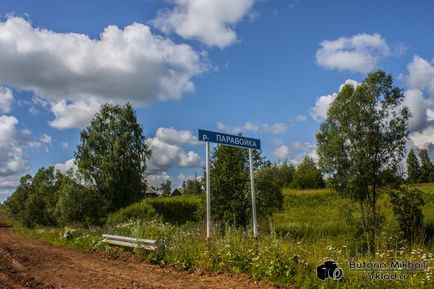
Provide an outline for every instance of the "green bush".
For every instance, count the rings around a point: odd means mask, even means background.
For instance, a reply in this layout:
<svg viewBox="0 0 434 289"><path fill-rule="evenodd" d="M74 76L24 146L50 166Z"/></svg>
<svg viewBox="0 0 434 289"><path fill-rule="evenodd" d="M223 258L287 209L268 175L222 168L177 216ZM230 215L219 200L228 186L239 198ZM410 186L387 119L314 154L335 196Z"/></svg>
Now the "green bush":
<svg viewBox="0 0 434 289"><path fill-rule="evenodd" d="M175 197L167 197L147 199L144 201L151 205L155 210L163 219L166 222L174 224L183 224L190 221L196 221L200 219L199 213L201 205L201 198L194 196L177 196Z"/></svg>
<svg viewBox="0 0 434 289"><path fill-rule="evenodd" d="M398 222L400 230L404 238L412 244L415 239L420 237L421 230L423 227L423 216L422 209L425 203L422 197L422 192L415 188L403 187L398 190L390 191L391 202L393 209L395 217Z"/></svg>
<svg viewBox="0 0 434 289"><path fill-rule="evenodd" d="M317 167L316 164L312 158L306 155L303 160L298 166L293 176L293 180L291 186L298 189L305 189L309 188L313 189L316 188L324 188L325 184L322 175L320 171Z"/></svg>
<svg viewBox="0 0 434 289"><path fill-rule="evenodd" d="M58 200L55 209L55 213L58 224L64 225L72 223L79 223L89 225L101 224L102 214L104 206L104 201L94 188L90 187L87 187L77 183L71 179L66 177L62 182L58 190Z"/></svg>
<svg viewBox="0 0 434 289"><path fill-rule="evenodd" d="M145 221L161 217L164 222L175 224L183 224L190 221L196 221L200 219L199 212L201 212L201 198L194 196L178 196L174 197L165 197L144 199L144 200L121 209L116 212L109 215L106 224L109 225L114 225L131 221L138 220Z"/></svg>
<svg viewBox="0 0 434 289"><path fill-rule="evenodd" d="M125 208L123 208L109 215L106 222L107 225L115 225L132 221L140 220L143 221L154 219L159 217L156 211L147 201L148 200L143 200L143 201L133 204Z"/></svg>

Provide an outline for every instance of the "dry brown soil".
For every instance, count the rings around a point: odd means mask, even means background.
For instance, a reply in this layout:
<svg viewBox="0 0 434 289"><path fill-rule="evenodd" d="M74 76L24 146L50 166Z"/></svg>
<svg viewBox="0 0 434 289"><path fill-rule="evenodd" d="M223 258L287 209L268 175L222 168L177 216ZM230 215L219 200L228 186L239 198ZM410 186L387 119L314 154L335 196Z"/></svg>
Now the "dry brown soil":
<svg viewBox="0 0 434 289"><path fill-rule="evenodd" d="M44 242L27 238L13 233L10 227L0 226L0 288L143 288L270 288L274 288L271 284L257 283L245 276L194 271L193 272L179 271L170 267L162 267L138 261L132 257L114 260L101 253L91 252L84 252L51 246ZM4 216L0 214L0 225L5 223Z"/></svg>

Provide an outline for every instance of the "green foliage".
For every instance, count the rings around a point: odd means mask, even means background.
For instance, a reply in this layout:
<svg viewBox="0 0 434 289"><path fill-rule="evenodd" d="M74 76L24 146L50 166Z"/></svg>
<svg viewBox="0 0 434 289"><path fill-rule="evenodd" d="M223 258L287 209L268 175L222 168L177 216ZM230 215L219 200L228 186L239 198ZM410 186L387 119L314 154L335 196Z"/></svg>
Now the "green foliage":
<svg viewBox="0 0 434 289"><path fill-rule="evenodd" d="M55 207L55 215L58 224L63 225L74 223L78 223L92 225L101 224L103 217L101 208L106 206L103 205L105 201L92 186L85 186L76 182L76 181L67 176L61 175L59 190L58 188L58 200Z"/></svg>
<svg viewBox="0 0 434 289"><path fill-rule="evenodd" d="M398 222L400 230L404 238L412 244L416 237L420 237L421 230L423 229L423 215L422 210L425 203L422 197L422 192L415 188L407 187L403 187L398 190L393 190L389 192L391 199L391 203L393 207L394 215ZM419 240L423 242L425 240Z"/></svg>
<svg viewBox="0 0 434 289"><path fill-rule="evenodd" d="M276 166L275 165L276 173L276 177L280 188L286 188L290 186L292 184L294 176L296 170L294 165L290 163L285 162L281 164Z"/></svg>
<svg viewBox="0 0 434 289"><path fill-rule="evenodd" d="M98 192L107 202L107 208L104 208L109 212L127 206L141 199L146 188L146 183L144 178L144 174L146 167L146 159L150 156L150 152L147 147L143 133L143 129L137 121L135 113L130 104L123 106L106 104L101 107L100 111L96 114L87 128L81 131L80 136L81 142L78 146L75 155L79 170L89 182L94 183Z"/></svg>
<svg viewBox="0 0 434 289"><path fill-rule="evenodd" d="M357 208L357 203L331 190L303 190L285 189L284 211L273 215L273 222L276 226L276 234L272 225L269 230L261 229L259 237L253 238L251 232L240 228L227 226L222 230L215 230L209 246L205 240L205 227L202 222L177 225L154 221L140 221L133 223L124 223L98 231L94 229L73 229L73 237L70 241L63 238L63 229L47 229L25 230L29 235L47 240L57 245L90 250L104 250L114 257L119 250L125 252L121 249L105 246L101 241L101 234L106 233L159 240L164 240L167 246L165 255L159 256L153 252L136 250L131 253L138 253L140 257L148 261L163 265L169 264L181 269L196 269L218 272L245 273L257 280L267 280L285 287L291 286L299 288L343 288L347 289L376 288L434 288L432 273L434 266L434 257L431 243L415 244L411 250L403 241L395 239L396 231L400 227L392 216L392 209L386 206L385 211L390 229L383 232L378 240L378 251L375 258L364 256L357 239L354 238L352 228L347 226L341 214L343 206ZM423 272L410 272L408 280L391 281L369 280L365 278L366 272L350 270L348 266L349 259L360 262L390 262L390 260L400 260L418 262L425 260L428 268ZM339 282L332 280L320 281L316 276L316 266L330 257L344 270L345 281ZM422 184L421 188L424 192L426 219L434 220L434 184ZM379 201L389 204L388 194L382 194ZM168 200L177 198L158 198L155 200Z"/></svg>
<svg viewBox="0 0 434 289"><path fill-rule="evenodd" d="M6 201L5 204L8 214L16 220L23 224L32 225L28 223L30 223L31 219L28 215L29 212L26 209L27 200L31 191L32 179L31 175L28 174L20 178L20 182L15 191Z"/></svg>
<svg viewBox="0 0 434 289"><path fill-rule="evenodd" d="M310 189L323 188L325 185L322 175L320 171L317 167L316 164L312 158L308 156L305 156L302 162L298 166L293 176L292 186L299 189Z"/></svg>
<svg viewBox="0 0 434 289"><path fill-rule="evenodd" d="M420 180L420 167L419 162L413 149L411 149L407 157L406 164L407 162L407 171L408 173L407 182L412 183L418 183Z"/></svg>
<svg viewBox="0 0 434 289"><path fill-rule="evenodd" d="M332 185L339 192L355 198L359 202L363 229L367 235L373 254L375 249L375 240L379 233L381 222L381 215L377 206L377 202L380 188L384 186L395 186L398 179L396 175L399 170L399 164L404 156L407 133L407 122L410 115L407 107L400 108L404 96L401 90L393 85L392 76L381 71L377 71L369 74L367 78L356 87L348 84L343 87L329 108L326 121L322 123L317 134L318 152L320 159L319 165L323 172L331 176Z"/></svg>
<svg viewBox="0 0 434 289"><path fill-rule="evenodd" d="M421 151L420 149L419 157L421 162L420 171L420 181L423 182L433 182L434 180L432 177L434 176L434 167L429 157L427 149L422 149Z"/></svg>
<svg viewBox="0 0 434 289"><path fill-rule="evenodd" d="M211 200L212 204L211 209L211 213L214 219L221 222L236 225L240 225L246 227L250 217L249 213L250 207L249 190L248 159L243 149L223 145L217 147L213 152L211 158L211 193L212 191Z"/></svg>
<svg viewBox="0 0 434 289"><path fill-rule="evenodd" d="M147 221L157 219L158 215L156 211L153 206L149 204L148 200L143 200L140 202L138 202L127 207L119 209L119 210L113 213L108 216L106 224L109 225L115 225L129 222L134 221Z"/></svg>
<svg viewBox="0 0 434 289"><path fill-rule="evenodd" d="M280 180L278 176L279 170L275 167L267 166L269 167L264 167L256 171L255 176L255 185L256 195L257 211L258 217L262 218L271 215L282 208L283 201L283 197Z"/></svg>
<svg viewBox="0 0 434 289"><path fill-rule="evenodd" d="M103 206L104 202L92 187L87 187L81 184L70 176L62 174L59 171L55 172L53 167L39 169L33 178L29 175L26 175L21 178L20 183L16 190L9 198L6 203L9 215L22 224L27 227L33 227L37 225L50 226L64 225L70 223L80 223L88 225L101 223L102 216L99 208Z"/></svg>
<svg viewBox="0 0 434 289"><path fill-rule="evenodd" d="M173 197L154 198L143 200L149 203L162 218L166 222L174 224L183 224L190 221L196 221L200 218L199 213L202 205L201 199L195 196L177 196Z"/></svg>
<svg viewBox="0 0 434 289"><path fill-rule="evenodd" d="M110 214L107 220L107 225L113 225L130 222L131 221L145 221L162 218L162 221L174 224L183 224L187 222L196 221L200 218L201 208L203 205L200 198L196 196L190 196L182 195L184 196L154 198L144 199L137 203L131 205L125 208L122 208L116 212Z"/></svg>
<svg viewBox="0 0 434 289"><path fill-rule="evenodd" d="M172 184L170 179L168 179L168 180L160 185L160 189L164 197L165 196L169 196L171 194L172 190L171 186Z"/></svg>
<svg viewBox="0 0 434 289"><path fill-rule="evenodd" d="M199 180L195 178L196 179L189 179L185 180L182 184L182 191L184 195L203 195L204 193L203 184L202 186L202 181Z"/></svg>
<svg viewBox="0 0 434 289"><path fill-rule="evenodd" d="M58 196L59 180L58 182L59 174L55 174L54 167L46 168L40 168L33 178L29 175L26 175L21 178L20 183L15 192L10 196L6 202L6 205L9 213L12 217L28 227L32 227L38 224L41 225L51 226L57 224L55 213L55 209Z"/></svg>

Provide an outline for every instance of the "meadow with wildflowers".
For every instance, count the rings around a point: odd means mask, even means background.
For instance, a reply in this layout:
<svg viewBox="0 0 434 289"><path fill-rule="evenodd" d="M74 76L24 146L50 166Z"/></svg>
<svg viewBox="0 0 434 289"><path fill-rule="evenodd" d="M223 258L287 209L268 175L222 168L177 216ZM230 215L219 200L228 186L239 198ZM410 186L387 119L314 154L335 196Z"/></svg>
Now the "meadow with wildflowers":
<svg viewBox="0 0 434 289"><path fill-rule="evenodd" d="M62 229L48 228L27 229L15 227L20 232L50 241L52 244L85 250L103 250L114 256L121 251L136 254L146 261L161 265L173 265L182 270L205 270L219 272L245 273L258 280L264 280L280 285L294 284L302 288L434 288L433 272L434 268L433 240L434 216L434 184L423 184L418 186L424 193L425 206L423 211L425 227L420 233L420 238L411 246L401 238L397 222L393 214L387 194L383 194L380 199L380 206L385 217L381 235L376 245L376 252L374 256L368 254L363 241L358 239L357 226L351 226L351 220L357 213L357 204L327 189L317 190L300 190L288 189L284 190L284 209L269 218L260 222L260 234L258 238L253 238L250 230L219 225L213 227L213 237L208 244L205 239L205 226L203 218L198 217L202 212L199 196L195 202L191 196L183 196L142 201L149 204L163 202L174 204L187 203L184 217L186 221L180 223L159 213L158 207L170 212L169 205L148 206L142 205L150 214L145 214L143 218L133 217L141 205L134 205L134 209L126 209L123 215L119 213L110 224L102 228L93 228L71 227ZM107 233L162 240L167 244L165 254L147 251L108 247L101 237L101 233ZM359 270L350 267L351 262L360 264L377 263L388 264L392 261L422 263L426 266L420 270L411 270L407 268L396 268L392 271L378 271L367 268ZM344 272L344 278L340 281L329 279L322 281L316 277L316 267L328 259L333 259ZM71 231L73 237L69 239L63 237L65 230ZM192 204L197 204L197 213L191 209Z"/></svg>

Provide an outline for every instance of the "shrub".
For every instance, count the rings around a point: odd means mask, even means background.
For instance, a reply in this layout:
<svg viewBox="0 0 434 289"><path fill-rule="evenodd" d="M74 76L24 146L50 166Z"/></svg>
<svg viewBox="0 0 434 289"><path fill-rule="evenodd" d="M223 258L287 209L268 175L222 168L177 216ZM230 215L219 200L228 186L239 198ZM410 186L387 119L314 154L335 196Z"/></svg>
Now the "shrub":
<svg viewBox="0 0 434 289"><path fill-rule="evenodd" d="M155 219L161 217L165 223L166 222L176 224L183 224L189 221L196 221L200 218L199 214L201 205L201 198L194 196L178 196L174 197L165 197L145 199L129 206L109 215L106 224L113 225L130 221L139 220L145 221Z"/></svg>
<svg viewBox="0 0 434 289"><path fill-rule="evenodd" d="M145 202L148 202L163 219L166 222L177 224L183 224L189 221L195 221L200 218L199 213L201 205L201 198L194 196L177 196L175 197L170 197L154 198L145 200Z"/></svg>
<svg viewBox="0 0 434 289"><path fill-rule="evenodd" d="M306 156L302 162L298 166L293 176L292 186L299 189L316 188L323 188L325 185L322 175L320 171L317 167L313 159L308 156Z"/></svg>
<svg viewBox="0 0 434 289"><path fill-rule="evenodd" d="M124 223L131 221L141 220L143 221L158 218L158 215L155 209L145 200L140 202L133 204L125 208L120 209L114 213L110 214L107 219L106 224L109 225L114 225Z"/></svg>
<svg viewBox="0 0 434 289"><path fill-rule="evenodd" d="M391 202L393 209L395 217L398 222L400 230L404 238L409 241L411 245L415 239L417 233L420 233L420 229L423 228L423 216L422 209L425 203L422 197L422 192L415 188L403 187L398 190L390 191Z"/></svg>

